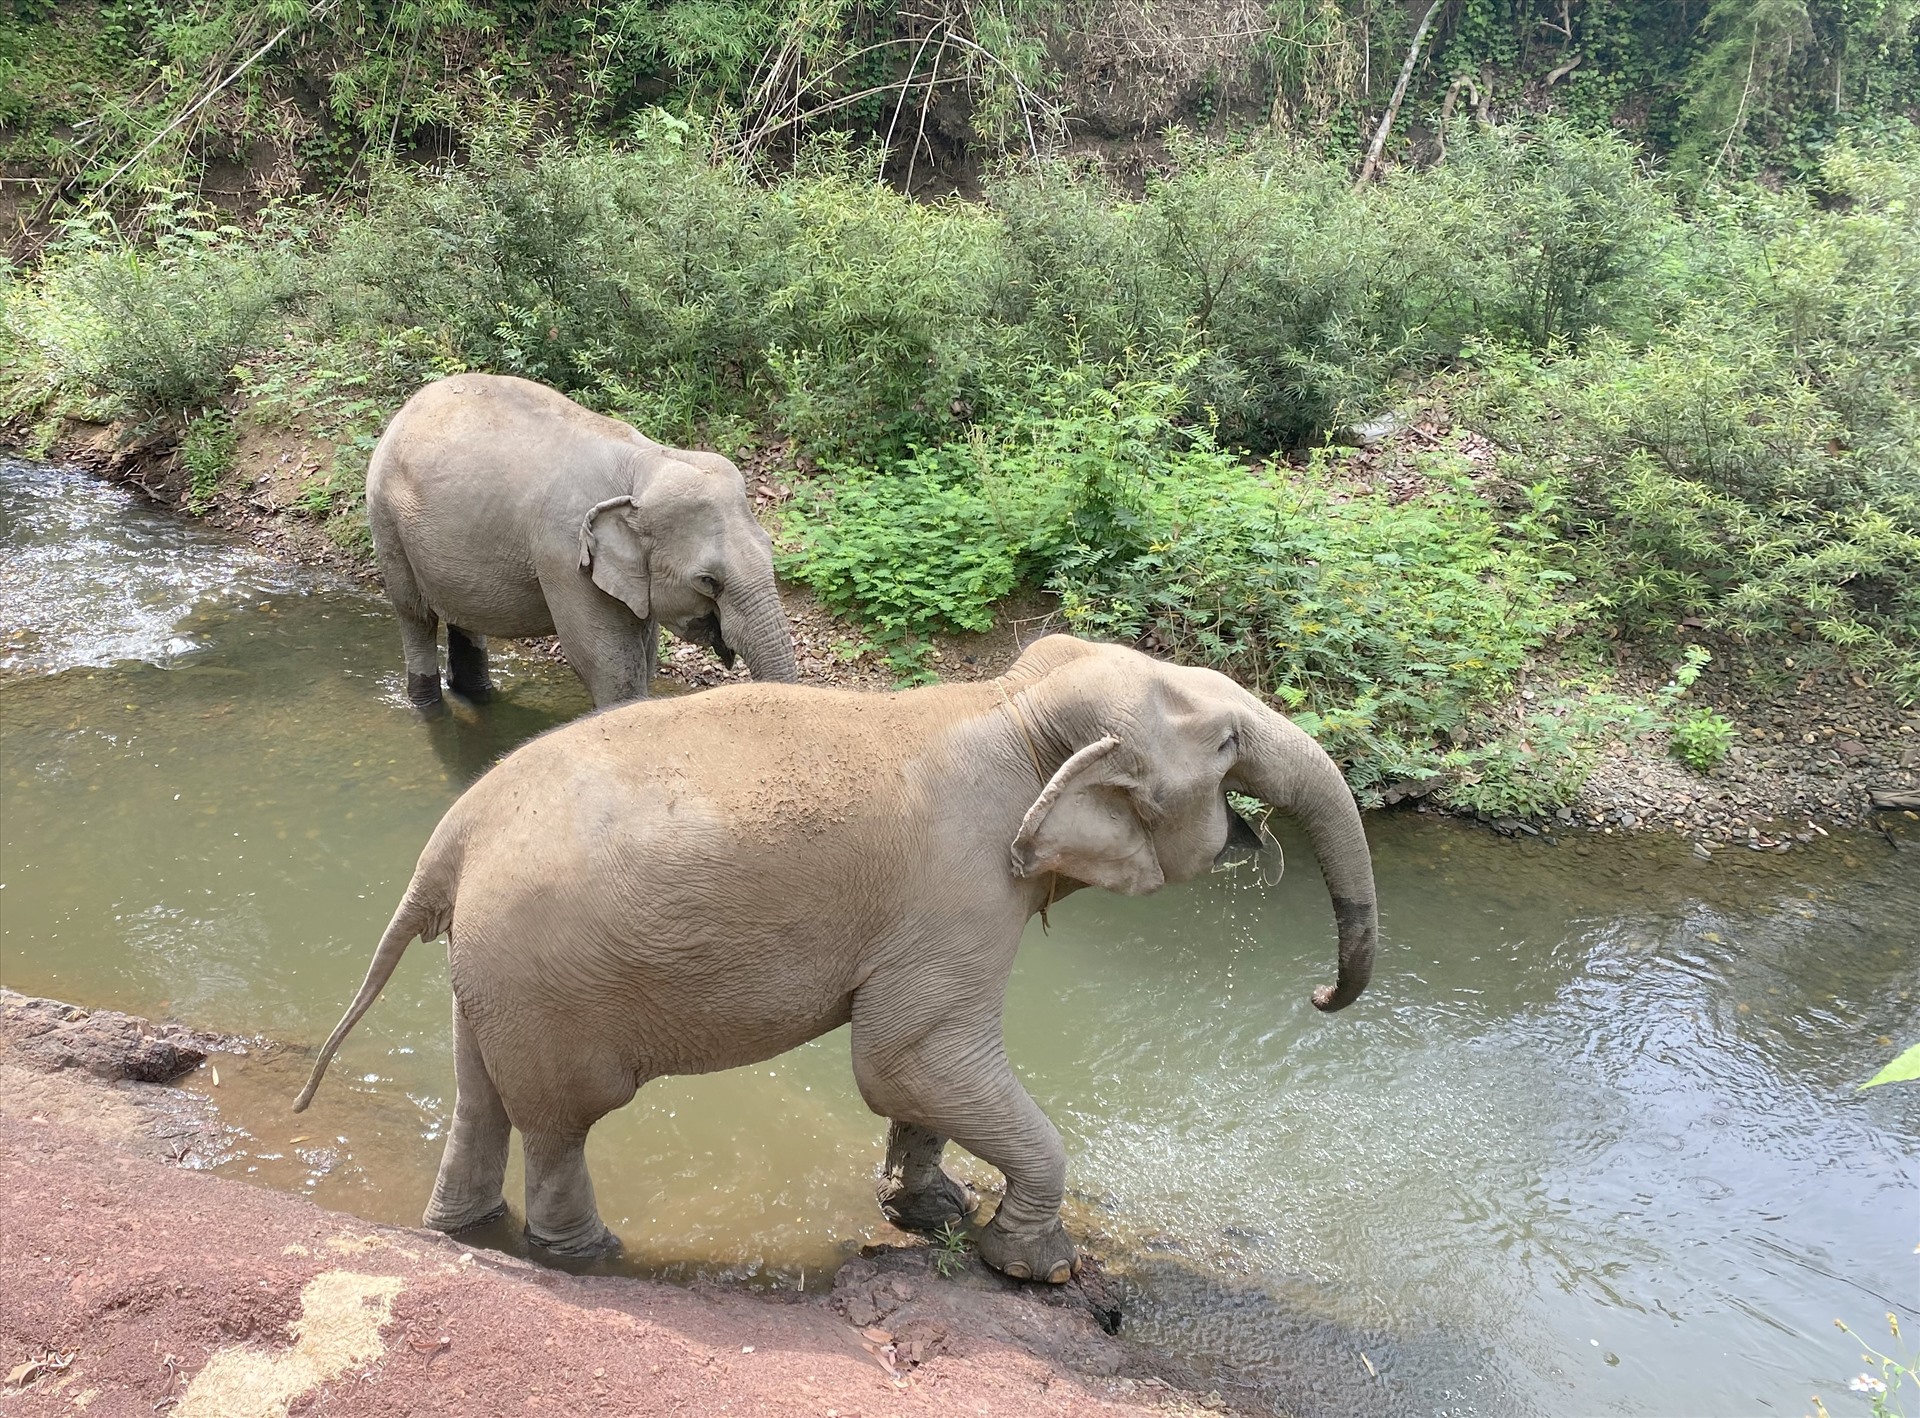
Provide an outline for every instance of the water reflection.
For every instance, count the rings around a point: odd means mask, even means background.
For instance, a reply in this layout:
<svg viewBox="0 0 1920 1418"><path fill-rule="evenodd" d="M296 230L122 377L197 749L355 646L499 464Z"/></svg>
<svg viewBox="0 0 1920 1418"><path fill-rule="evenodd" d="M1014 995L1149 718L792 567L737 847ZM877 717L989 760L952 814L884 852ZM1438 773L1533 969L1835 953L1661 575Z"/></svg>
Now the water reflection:
<svg viewBox="0 0 1920 1418"><path fill-rule="evenodd" d="M1707 863L1668 841L1502 842L1458 826L1405 816L1373 821L1387 944L1368 998L1332 1019L1307 1003L1334 965L1329 910L1306 844L1289 836L1287 877L1267 886L1245 870L1135 902L1081 892L1030 933L1007 1003L1009 1052L1069 1143L1072 1226L1115 1259L1133 1289L1129 1331L1249 1383L1287 1412L1731 1413L1794 1408L1845 1383L1853 1352L1829 1324L1915 1306L1920 1096L1852 1087L1920 1031L1920 858L1870 837L1783 856L1723 853ZM501 702L424 724L400 702L398 642L383 604L359 591L269 571L244 550L181 528L82 478L0 469L8 558L0 585L13 673L0 681L0 972L13 987L311 1044L338 1018L434 824L463 786L519 741L588 707L565 668L509 651L496 657ZM839 1033L752 1070L660 1082L595 1132L592 1159L604 1209L642 1270L815 1282L871 1228L880 1128L856 1095ZM225 1169L385 1221L415 1222L430 1186L451 1092L443 950L416 945L307 1115L284 1111L306 1060L282 1057L223 1069L219 1106L244 1133Z"/></svg>

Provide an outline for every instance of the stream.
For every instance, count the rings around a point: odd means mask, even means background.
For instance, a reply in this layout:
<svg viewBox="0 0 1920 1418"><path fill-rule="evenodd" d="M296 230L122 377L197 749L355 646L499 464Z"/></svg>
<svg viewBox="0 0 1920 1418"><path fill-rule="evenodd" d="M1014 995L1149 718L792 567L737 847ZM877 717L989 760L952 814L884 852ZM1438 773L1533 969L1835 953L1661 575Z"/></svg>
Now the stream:
<svg viewBox="0 0 1920 1418"><path fill-rule="evenodd" d="M1703 862L1679 839L1593 835L1507 842L1463 823L1408 813L1371 817L1384 939L1372 989L1354 1009L1324 1018L1307 1001L1334 966L1330 908L1304 840L1285 832L1287 870L1243 868L1138 900L1079 892L1030 929L1007 1001L1008 1052L1069 1149L1069 1228L1119 1275L1128 1294L1125 1331L1298 1418L1346 1414L1805 1414L1817 1392L1837 1418L1867 1410L1846 1383L1863 1365L1835 1318L1882 1339L1889 1309L1920 1333L1920 1087L1855 1088L1920 1032L1920 833L1910 821L1783 854L1726 850ZM384 601L358 587L270 562L232 536L189 525L85 474L0 456L0 972L8 988L300 1045L187 1081L218 1104L229 1142L215 1169L375 1220L417 1225L438 1159L453 1090L444 948L417 944L342 1052L310 1113L286 1110L308 1061L351 997L429 832L463 787L515 744L590 707L565 666L502 646L499 703L425 724L403 704L399 636ZM813 1289L880 1226L871 1191L884 1129L857 1096L842 1030L756 1068L657 1082L595 1130L589 1152L601 1207L640 1274ZM991 1170L957 1155L957 1170L991 1183Z"/></svg>

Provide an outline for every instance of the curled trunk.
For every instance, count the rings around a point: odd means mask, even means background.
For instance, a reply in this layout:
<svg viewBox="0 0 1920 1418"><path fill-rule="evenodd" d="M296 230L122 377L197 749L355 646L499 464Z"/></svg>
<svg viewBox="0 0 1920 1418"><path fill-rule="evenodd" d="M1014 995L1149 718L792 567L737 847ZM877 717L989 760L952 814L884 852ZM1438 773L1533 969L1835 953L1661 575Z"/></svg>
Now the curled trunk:
<svg viewBox="0 0 1920 1418"><path fill-rule="evenodd" d="M1240 762L1237 774L1247 789L1277 809L1299 819L1310 836L1332 899L1337 928L1339 957L1337 982L1314 991L1313 1004L1324 1012L1341 1009L1358 997L1369 982L1377 939L1377 902L1369 849L1356 802L1337 765L1311 737L1283 717L1262 707L1257 727Z"/></svg>

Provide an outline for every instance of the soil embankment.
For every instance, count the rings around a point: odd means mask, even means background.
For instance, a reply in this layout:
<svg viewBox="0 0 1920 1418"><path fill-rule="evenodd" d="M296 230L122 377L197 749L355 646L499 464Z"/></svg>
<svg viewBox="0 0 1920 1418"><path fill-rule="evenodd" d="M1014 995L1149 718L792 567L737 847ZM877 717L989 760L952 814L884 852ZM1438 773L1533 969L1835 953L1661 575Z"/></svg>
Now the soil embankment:
<svg viewBox="0 0 1920 1418"><path fill-rule="evenodd" d="M152 1081L197 1064L199 1052L263 1047L9 993L0 997L0 1186L9 1203L0 1243L0 1413L245 1418L278 1414L759 1414L845 1417L958 1412L988 1415L1194 1413L1226 1406L1175 1385L1192 1378L1102 1330L1099 1282L1051 1289L1016 1285L963 1260L954 1276L939 1275L930 1249L883 1249L844 1265L828 1295L681 1288L622 1276L571 1276L461 1244L434 1232L371 1225L286 1195L167 1163L190 1154L178 1141L212 1126L202 1099Z"/></svg>

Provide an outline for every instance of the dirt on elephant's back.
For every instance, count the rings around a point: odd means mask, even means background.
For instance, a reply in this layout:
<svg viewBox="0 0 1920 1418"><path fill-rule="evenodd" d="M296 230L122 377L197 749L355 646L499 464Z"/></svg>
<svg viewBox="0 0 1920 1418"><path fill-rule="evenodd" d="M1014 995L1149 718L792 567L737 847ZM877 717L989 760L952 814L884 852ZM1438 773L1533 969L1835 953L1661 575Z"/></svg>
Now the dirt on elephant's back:
<svg viewBox="0 0 1920 1418"><path fill-rule="evenodd" d="M8 1197L8 1224L0 1233L0 1395L8 1414L192 1415L505 1413L863 1415L959 1412L1004 1415L1194 1411L1197 1400L1167 1383L1153 1357L1102 1332L1084 1305L1044 1304L997 1277L939 1278L924 1249L851 1262L833 1296L686 1289L624 1277L574 1277L465 1247L437 1233L369 1225L287 1195L176 1167L111 1146L18 1091L0 1096L0 1193Z"/></svg>

